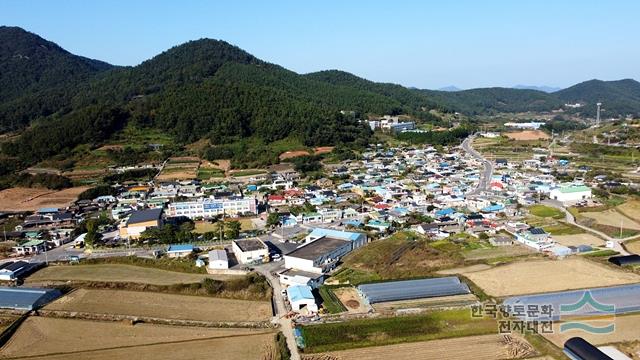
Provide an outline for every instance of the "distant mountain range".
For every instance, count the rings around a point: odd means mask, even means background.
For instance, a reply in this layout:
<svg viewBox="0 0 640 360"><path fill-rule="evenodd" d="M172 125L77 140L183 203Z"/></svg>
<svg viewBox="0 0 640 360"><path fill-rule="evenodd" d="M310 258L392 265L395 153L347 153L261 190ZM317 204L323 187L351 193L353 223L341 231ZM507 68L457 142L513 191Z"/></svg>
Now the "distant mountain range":
<svg viewBox="0 0 640 360"><path fill-rule="evenodd" d="M412 89L394 84L373 82L342 71L330 70L307 74L299 74L259 59L237 47L220 40L203 39L176 46L134 67L120 67L75 55L36 35L16 27L0 27L0 133L19 131L21 135L2 145L2 153L29 164L72 151L79 144L98 145L107 141L128 124L157 129L172 135L180 145L207 137L213 144L225 144L248 138L267 143L290 138L309 146L314 146L366 141L369 130L351 118L337 113L341 110L350 110L360 114L409 114L427 121L439 121L429 110L435 109L441 112L459 112L471 115L505 112L546 111L561 108L565 102L580 102L586 106L574 110L590 116L596 102L604 102L605 115L640 114L640 83L630 79L610 82L593 80L551 93L537 90L502 88L428 90Z"/></svg>
<svg viewBox="0 0 640 360"><path fill-rule="evenodd" d="M523 85L516 85L512 88L516 89L520 89L535 90L544 92L548 93L552 93L561 90L562 88L557 87L543 86Z"/></svg>

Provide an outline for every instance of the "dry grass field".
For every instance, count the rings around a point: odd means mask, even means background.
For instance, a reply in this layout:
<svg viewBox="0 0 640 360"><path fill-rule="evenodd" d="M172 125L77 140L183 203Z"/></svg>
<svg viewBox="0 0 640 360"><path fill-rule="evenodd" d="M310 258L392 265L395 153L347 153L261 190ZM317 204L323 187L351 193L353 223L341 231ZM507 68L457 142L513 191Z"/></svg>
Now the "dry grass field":
<svg viewBox="0 0 640 360"><path fill-rule="evenodd" d="M475 249L466 251L462 253L466 260L483 260L495 258L508 257L516 257L521 256L534 255L538 253L536 251L523 245L516 244L509 246L505 246L486 248Z"/></svg>
<svg viewBox="0 0 640 360"><path fill-rule="evenodd" d="M107 314L111 314L186 320L197 320L218 322L267 321L271 316L271 307L269 302L224 299L201 296L178 295L158 293L114 290L95 290L79 289L45 306L46 310L57 310Z"/></svg>
<svg viewBox="0 0 640 360"><path fill-rule="evenodd" d="M502 135L507 137L510 139L525 141L543 139L548 139L551 137L544 132L539 130L526 130L524 131L503 133Z"/></svg>
<svg viewBox="0 0 640 360"><path fill-rule="evenodd" d="M640 282L640 277L636 274L615 270L604 265L580 258L571 258L563 260L543 260L514 262L506 265L498 266L488 270L468 273L466 276L489 295L499 297L517 295L549 292L592 287L602 287Z"/></svg>
<svg viewBox="0 0 640 360"><path fill-rule="evenodd" d="M628 251L636 254L640 254L640 240L636 240L631 242L625 243L625 247L626 247Z"/></svg>
<svg viewBox="0 0 640 360"><path fill-rule="evenodd" d="M90 187L83 186L70 188L58 191L38 188L11 188L0 191L0 210L21 211L34 211L44 207L64 208L72 204L77 199L78 195Z"/></svg>
<svg viewBox="0 0 640 360"><path fill-rule="evenodd" d="M605 225L612 226L617 228L621 226L624 228L636 230L640 230L640 223L622 214L614 209L610 209L605 211L599 212L585 212L580 214L584 216L596 220L596 222Z"/></svg>
<svg viewBox="0 0 640 360"><path fill-rule="evenodd" d="M630 341L640 340L640 331L637 324L640 320L640 315L626 315L616 317L612 320L615 325L615 331L609 334L592 334L584 331L576 330L569 330L560 334L560 323L554 323L554 334L545 334L545 337L559 347L563 346L564 342L572 337L578 336L582 337L586 340L595 345L600 345ZM598 327L606 326L612 322L608 320L596 321L590 320L587 324Z"/></svg>
<svg viewBox="0 0 640 360"><path fill-rule="evenodd" d="M200 165L200 159L196 157L175 157L170 159L165 165L160 174L158 175L157 180L174 180L195 179L197 176L198 169Z"/></svg>
<svg viewBox="0 0 640 360"><path fill-rule="evenodd" d="M156 285L168 285L180 283L194 283L199 282L206 277L213 277L221 280L230 278L233 276L214 276L206 274L195 274L175 272L151 268L119 264L100 264L94 265L52 266L46 267L38 271L25 280L29 283L40 283L50 281L87 281L110 282L128 282L149 284Z"/></svg>
<svg viewBox="0 0 640 360"><path fill-rule="evenodd" d="M640 200L637 200L633 199L635 200L630 200L616 207L617 210L622 213L628 217L632 219L640 219Z"/></svg>
<svg viewBox="0 0 640 360"><path fill-rule="evenodd" d="M366 360L389 359L443 359L476 360L511 359L523 358L532 356L537 353L524 339L513 337L510 342L500 335L484 335L422 342L416 342L364 348L310 355L304 355L303 360Z"/></svg>
<svg viewBox="0 0 640 360"><path fill-rule="evenodd" d="M164 326L140 324L134 325L112 322L98 322L78 320L35 317L31 317L24 322L14 335L0 351L0 358L65 359L110 359L133 358L140 360L209 358L215 353L215 358L226 359L259 359L266 346L273 342L273 332L263 330L198 328Z"/></svg>
<svg viewBox="0 0 640 360"><path fill-rule="evenodd" d="M444 275L448 275L463 274L480 271L487 270L492 268L492 266L484 264L475 264L477 265L473 265L462 267L447 269L438 271L437 274Z"/></svg>
<svg viewBox="0 0 640 360"><path fill-rule="evenodd" d="M583 233L584 234L564 235L554 235L553 239L560 244L566 246L590 245L593 246L604 246L605 242L604 240L591 234Z"/></svg>

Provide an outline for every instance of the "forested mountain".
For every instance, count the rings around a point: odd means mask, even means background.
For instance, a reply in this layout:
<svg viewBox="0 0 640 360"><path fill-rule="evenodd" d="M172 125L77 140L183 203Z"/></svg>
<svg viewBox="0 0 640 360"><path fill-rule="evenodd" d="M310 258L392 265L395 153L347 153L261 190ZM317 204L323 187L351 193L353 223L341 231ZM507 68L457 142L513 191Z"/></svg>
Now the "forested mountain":
<svg viewBox="0 0 640 360"><path fill-rule="evenodd" d="M593 80L583 82L560 91L553 94L566 103L580 103L586 105L578 110L586 116L594 117L596 112L596 103L601 102L604 111L602 117L608 117L622 115L632 114L636 116L640 116L640 82L630 79L626 79L615 81Z"/></svg>
<svg viewBox="0 0 640 360"><path fill-rule="evenodd" d="M48 115L59 110L73 94L73 90L77 84L86 81L99 73L112 68L110 64L71 54L54 43L47 41L36 35L17 27L0 26L0 132L23 126L35 117Z"/></svg>
<svg viewBox="0 0 640 360"><path fill-rule="evenodd" d="M180 145L208 137L213 145L226 145L226 154L231 149L243 149L243 153L250 154L246 140L266 144L287 138L308 146L331 145L343 143L366 143L371 133L367 126L357 121L357 117L369 114L408 114L427 121L439 121L429 110L437 109L442 112L460 112L472 115L502 112L547 111L561 107L565 101L603 101L608 114L637 111L640 107L636 82L631 80L616 82L589 82L552 94L537 91L501 88L476 89L452 92L412 89L393 84L376 83L345 72L333 70L301 75L274 64L267 63L224 41L203 39L176 46L135 67L117 67L71 54L53 43L18 28L0 26L0 133L12 131L20 135L2 143L3 160L10 156L12 163L32 164L55 155L64 156L79 144L97 145L106 142L128 124L160 130L171 135ZM356 116L340 115L341 110L354 111Z"/></svg>
<svg viewBox="0 0 640 360"><path fill-rule="evenodd" d="M422 93L427 96L435 102L446 108L471 115L488 114L503 112L550 111L558 108L562 105L560 100L553 96L544 92L533 90L505 88L494 87L496 88L484 88L465 90L453 92L429 90L421 90Z"/></svg>

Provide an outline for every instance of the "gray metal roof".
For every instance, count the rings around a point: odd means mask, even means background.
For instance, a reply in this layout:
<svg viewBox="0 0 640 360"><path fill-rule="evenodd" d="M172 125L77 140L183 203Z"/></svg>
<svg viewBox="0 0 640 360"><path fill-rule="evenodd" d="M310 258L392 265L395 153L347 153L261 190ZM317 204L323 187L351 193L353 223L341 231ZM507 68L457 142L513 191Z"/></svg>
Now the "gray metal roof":
<svg viewBox="0 0 640 360"><path fill-rule="evenodd" d="M529 305L539 308L544 305L551 305L553 308L552 316L536 316L536 318L530 320L557 320L564 316L586 316L603 315L603 310L597 310L592 304L612 305L614 308L613 313L618 314L640 311L640 284L628 285L559 292L544 294L511 297L504 300L503 305L510 306L515 316L526 319L526 314L523 316L518 316L520 312L514 309L514 306L524 306L525 310ZM587 306L580 306L574 310L561 312L561 306L573 305L580 304Z"/></svg>
<svg viewBox="0 0 640 360"><path fill-rule="evenodd" d="M314 260L332 252L345 246L351 246L351 244L348 240L337 239L329 237L322 237L318 239L297 248L284 256L293 257L309 260Z"/></svg>
<svg viewBox="0 0 640 360"><path fill-rule="evenodd" d="M359 285L357 288L364 296L370 304L382 302L414 299L455 295L469 294L470 290L466 284L461 282L456 276L451 277L398 281L367 284Z"/></svg>
<svg viewBox="0 0 640 360"><path fill-rule="evenodd" d="M40 307L57 298L62 295L60 291L56 289L25 288L21 287L0 287L0 308L4 308L22 310L32 310Z"/></svg>
<svg viewBox="0 0 640 360"><path fill-rule="evenodd" d="M209 261L220 260L224 261L228 261L228 257L226 251L224 250L213 250L209 252Z"/></svg>
<svg viewBox="0 0 640 360"><path fill-rule="evenodd" d="M161 208L155 208L153 209L147 209L133 212L130 217L127 221L127 225L132 224L146 222L160 219L163 209Z"/></svg>

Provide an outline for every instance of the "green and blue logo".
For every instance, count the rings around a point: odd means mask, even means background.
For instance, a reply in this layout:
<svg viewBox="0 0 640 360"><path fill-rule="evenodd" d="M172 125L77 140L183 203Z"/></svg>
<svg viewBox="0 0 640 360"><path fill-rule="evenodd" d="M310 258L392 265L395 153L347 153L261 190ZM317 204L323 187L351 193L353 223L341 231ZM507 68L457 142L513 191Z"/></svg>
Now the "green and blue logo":
<svg viewBox="0 0 640 360"><path fill-rule="evenodd" d="M587 290L583 294L582 298L578 302L571 304L560 304L560 316L578 316L580 315L579 311L584 308L588 308L592 309L588 314L592 316L604 317L597 320L599 322L609 321L609 324L601 326L595 326L585 320L579 321L570 321L560 324L560 333L572 330L579 330L594 334L607 334L615 331L615 323L613 323L615 316L615 305L601 303L593 298L591 291Z"/></svg>

